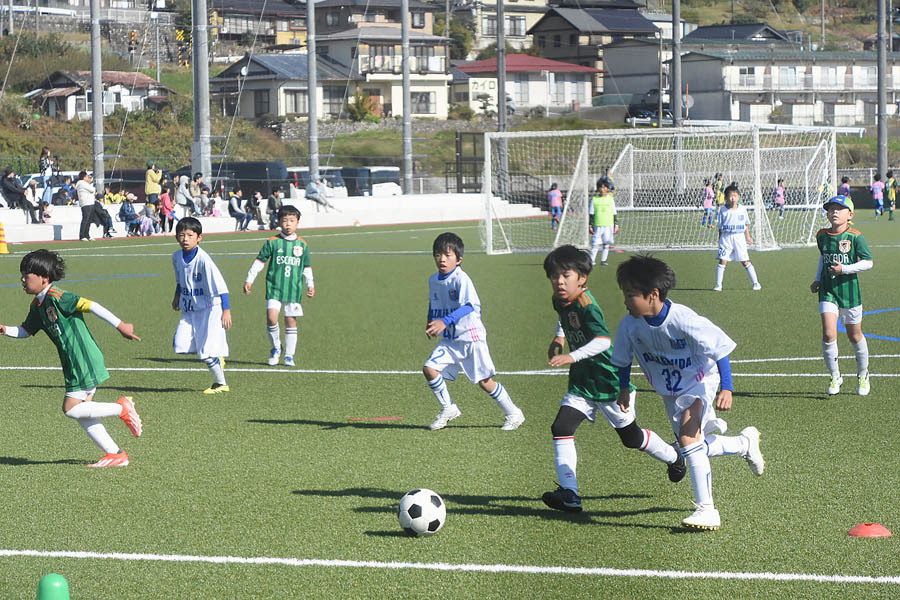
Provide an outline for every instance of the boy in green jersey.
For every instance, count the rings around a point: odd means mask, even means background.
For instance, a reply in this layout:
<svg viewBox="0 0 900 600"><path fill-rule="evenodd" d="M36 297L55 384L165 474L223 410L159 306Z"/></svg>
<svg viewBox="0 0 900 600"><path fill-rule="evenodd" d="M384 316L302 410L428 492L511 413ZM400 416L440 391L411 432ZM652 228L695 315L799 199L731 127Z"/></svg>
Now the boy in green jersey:
<svg viewBox="0 0 900 600"><path fill-rule="evenodd" d="M590 223L589 230L592 235L590 255L591 261L595 262L597 253L602 247L601 258L601 265L606 267L610 248L614 242L614 234L618 233L617 213L613 196L611 192L613 183L604 175L597 182L596 192L589 201L589 215Z"/></svg>
<svg viewBox="0 0 900 600"><path fill-rule="evenodd" d="M553 367L569 365L568 387L555 420L551 427L559 486L556 491L544 493L542 499L549 507L568 512L580 512L582 508L576 476L577 455L574 442L574 432L584 419L594 422L597 416L605 417L626 447L640 450L667 464L669 480L679 482L686 473L685 462L680 452L651 430L639 428L635 421L634 397L636 389L631 385L631 409L622 410L617 403L619 393L618 370L610 363L611 339L602 311L585 285L592 268L592 261L588 254L569 244L554 249L544 260L544 269L554 291L552 303L558 315L557 332L548 350L549 364ZM564 342L568 342L570 353L563 353Z"/></svg>
<svg viewBox="0 0 900 600"><path fill-rule="evenodd" d="M838 195L829 199L824 205L831 227L819 230L816 235L817 245L821 254L815 278L810 287L811 291L818 294L823 333L822 340L823 355L832 378L826 392L831 395L838 394L843 380L838 366L837 323L839 315L856 355L858 379L858 395L866 396L870 390L868 367L868 346L861 329L862 309L861 295L857 273L873 268L872 256L862 232L850 226L854 208L852 200L848 196Z"/></svg>
<svg viewBox="0 0 900 600"><path fill-rule="evenodd" d="M269 365L276 366L282 351L279 323L279 316L283 304L285 317L285 333L284 366L295 367L294 356L298 339L297 318L302 316L303 279L306 279L306 296L313 297L315 293L314 282L307 243L295 233L299 225L300 213L296 207L287 204L278 210L278 217L281 233L268 239L251 266L244 285L244 294L250 294L252 284L259 273L268 265L266 274L267 330L272 346L268 360Z"/></svg>
<svg viewBox="0 0 900 600"><path fill-rule="evenodd" d="M112 325L127 339L139 341L132 324L123 322L108 310L97 303L57 288L52 284L65 276L65 264L57 253L42 249L28 253L20 263L21 281L25 292L35 296L25 321L19 327L0 325L0 334L15 338L26 338L44 330L56 347L63 370L66 390L62 408L65 415L78 421L88 435L106 454L101 460L88 466L94 467L125 466L130 463L127 454L116 444L98 419L113 416L120 417L135 437L140 437L143 426L130 397L123 397L112 403L92 402L98 385L109 378L101 352L84 321L83 313L90 312Z"/></svg>

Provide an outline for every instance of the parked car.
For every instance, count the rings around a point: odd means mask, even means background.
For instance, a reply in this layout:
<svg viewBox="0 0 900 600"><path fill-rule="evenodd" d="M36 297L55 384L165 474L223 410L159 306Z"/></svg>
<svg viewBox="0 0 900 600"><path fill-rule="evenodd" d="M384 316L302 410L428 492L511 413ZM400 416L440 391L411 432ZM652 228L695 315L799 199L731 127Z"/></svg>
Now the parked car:
<svg viewBox="0 0 900 600"><path fill-rule="evenodd" d="M346 198L348 195L348 190L342 175L342 171L341 167L332 167L320 167L319 172L329 189L328 193L330 197ZM303 167L288 167L288 172L291 185L295 187L300 198L305 198L305 189L309 182L309 167L301 166Z"/></svg>
<svg viewBox="0 0 900 600"><path fill-rule="evenodd" d="M365 167L344 167L341 171L350 196L389 196L402 194L402 187L400 181L400 168L395 166L369 166Z"/></svg>

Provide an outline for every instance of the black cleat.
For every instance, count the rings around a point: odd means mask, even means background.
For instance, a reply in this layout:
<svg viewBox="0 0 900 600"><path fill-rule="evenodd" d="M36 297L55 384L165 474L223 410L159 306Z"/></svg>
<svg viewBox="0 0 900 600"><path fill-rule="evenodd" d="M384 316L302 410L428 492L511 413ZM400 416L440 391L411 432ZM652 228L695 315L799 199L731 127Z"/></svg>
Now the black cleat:
<svg viewBox="0 0 900 600"><path fill-rule="evenodd" d="M544 493L542 497L543 501L548 507L570 513L578 513L582 512L582 506L580 498L573 490L559 487L555 491Z"/></svg>
<svg viewBox="0 0 900 600"><path fill-rule="evenodd" d="M685 460L677 445L673 444L677 454L677 458L674 463L668 464L667 468L668 476L671 482L676 483L681 481L684 477L687 471Z"/></svg>

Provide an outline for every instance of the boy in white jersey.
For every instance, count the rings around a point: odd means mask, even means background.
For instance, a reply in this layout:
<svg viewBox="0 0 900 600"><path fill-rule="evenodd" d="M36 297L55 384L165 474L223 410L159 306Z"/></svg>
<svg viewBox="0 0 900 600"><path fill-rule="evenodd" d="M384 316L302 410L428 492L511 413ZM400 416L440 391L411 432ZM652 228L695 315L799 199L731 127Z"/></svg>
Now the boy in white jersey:
<svg viewBox="0 0 900 600"><path fill-rule="evenodd" d="M176 238L181 248L173 254L172 258L176 281L176 289L172 304L173 309L182 311L182 315L175 332L173 346L176 353L196 353L207 366L214 378L213 384L202 392L206 394L215 394L229 391L224 375L223 360L228 354L226 331L232 324L227 286L221 273L209 255L198 246L202 238L202 227L200 221L192 216L180 219L176 228Z"/></svg>
<svg viewBox="0 0 900 600"><path fill-rule="evenodd" d="M429 278L429 306L426 328L426 336L441 338L423 368L423 373L442 409L430 426L432 430L442 429L452 420L460 416L461 412L450 396L444 378L454 381L461 367L472 382L477 384L494 399L506 415L501 430L516 430L525 420L523 413L512 401L504 387L492 379L496 372L486 342L486 331L482 322L480 301L471 278L459 267L464 253L464 243L455 233L447 232L438 236L433 243L433 255L438 271Z"/></svg>
<svg viewBox="0 0 900 600"><path fill-rule="evenodd" d="M631 399L628 388L633 357L637 359L643 373L663 400L672 426L689 469L695 498L695 512L681 522L684 527L700 529L719 529L720 517L713 503L709 457L735 454L744 457L754 475L762 475L765 465L759 446L760 431L750 425L737 436L713 435L715 430L725 433L728 425L716 416L715 409L730 410L732 403L732 382L728 355L737 346L721 329L689 308L666 299L668 292L675 287L675 273L666 263L649 255L638 255L621 264L617 271L617 282L623 293L628 314L621 320L616 334L611 361L619 370L619 405L624 410L629 407Z"/></svg>
<svg viewBox="0 0 900 600"><path fill-rule="evenodd" d="M266 276L266 297L267 331L272 347L268 360L270 366L277 365L282 350L279 323L279 315L283 304L285 317L285 345L284 366L295 367L294 356L298 339L297 318L303 316L301 301L303 294L303 280L306 279L306 296L313 297L315 293L313 276L307 243L295 233L299 225L300 212L295 206L287 205L278 209L277 218L281 228L281 234L268 239L251 266L244 284L244 293L249 295L255 278L268 265Z"/></svg>
<svg viewBox="0 0 900 600"><path fill-rule="evenodd" d="M722 291L722 286L725 269L728 261L733 260L741 261L744 266L751 281L753 291L762 290L755 269L749 259L747 245L753 243L749 230L749 216L745 207L739 204L739 193L736 185L730 185L725 190L725 207L720 210L717 221L719 230L718 251L718 262L716 270L714 291Z"/></svg>

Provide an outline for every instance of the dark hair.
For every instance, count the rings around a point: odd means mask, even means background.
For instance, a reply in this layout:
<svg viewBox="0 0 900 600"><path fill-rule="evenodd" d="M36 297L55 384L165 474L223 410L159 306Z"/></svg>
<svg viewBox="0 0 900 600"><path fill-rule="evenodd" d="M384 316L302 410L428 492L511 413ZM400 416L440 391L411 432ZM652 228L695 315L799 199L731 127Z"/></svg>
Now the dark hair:
<svg viewBox="0 0 900 600"><path fill-rule="evenodd" d="M78 180L82 180L88 175L87 171L83 170L81 170L78 176Z"/></svg>
<svg viewBox="0 0 900 600"><path fill-rule="evenodd" d="M550 190L556 190L558 187L557 182L556 184L555 182L551 184Z"/></svg>
<svg viewBox="0 0 900 600"><path fill-rule="evenodd" d="M888 170L886 174L886 177L890 178L893 177L893 170Z"/></svg>
<svg viewBox="0 0 900 600"><path fill-rule="evenodd" d="M461 260L463 258L464 250L464 244L462 239L457 234L450 232L441 233L434 241L433 246L433 254L435 255L452 249L457 258Z"/></svg>
<svg viewBox="0 0 900 600"><path fill-rule="evenodd" d="M843 184L849 182L850 178L847 176L843 176L841 180Z"/></svg>
<svg viewBox="0 0 900 600"><path fill-rule="evenodd" d="M637 254L618 266L616 274L616 281L621 289L630 288L636 290L646 297L650 295L654 289L658 290L660 300L665 300L669 291L676 287L676 278L675 273L669 265L649 254Z"/></svg>
<svg viewBox="0 0 900 600"><path fill-rule="evenodd" d="M560 273L571 269L580 275L586 276L591 273L593 265L589 254L572 245L564 245L556 248L549 253L545 258L543 265L545 273L548 278L552 277L554 273Z"/></svg>
<svg viewBox="0 0 900 600"><path fill-rule="evenodd" d="M196 172L193 177L193 178L195 181L200 178L203 177L203 173L201 172Z"/></svg>
<svg viewBox="0 0 900 600"><path fill-rule="evenodd" d="M284 205L278 209L277 215L277 219L281 220L283 217L293 215L299 220L301 216L301 212L293 205Z"/></svg>
<svg viewBox="0 0 900 600"><path fill-rule="evenodd" d="M20 263L20 273L24 275L29 273L48 278L52 282L62 280L65 276L65 262L59 254L46 249L39 249L26 254L22 259Z"/></svg>
<svg viewBox="0 0 900 600"><path fill-rule="evenodd" d="M608 189L612 190L612 184L610 179L606 176L601 176L596 183L596 189L600 190L599 189L601 185L605 185Z"/></svg>
<svg viewBox="0 0 900 600"><path fill-rule="evenodd" d="M176 228L176 235L185 230L192 231L200 235L202 234L202 224L196 217L185 217L178 221Z"/></svg>
<svg viewBox="0 0 900 600"><path fill-rule="evenodd" d="M739 194L739 190L737 185L736 183L732 183L724 189L723 193L726 198L728 197L729 193L733 192Z"/></svg>
<svg viewBox="0 0 900 600"><path fill-rule="evenodd" d="M881 175L879 174L875 174L874 177L874 181L880 181L881 177Z"/></svg>
<svg viewBox="0 0 900 600"><path fill-rule="evenodd" d="M706 186L710 185L711 182L709 178L706 178L704 181L704 185Z"/></svg>
<svg viewBox="0 0 900 600"><path fill-rule="evenodd" d="M777 181L778 185L779 184L784 182L784 179L783 178L779 178Z"/></svg>

